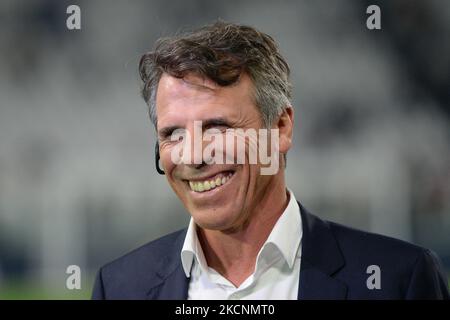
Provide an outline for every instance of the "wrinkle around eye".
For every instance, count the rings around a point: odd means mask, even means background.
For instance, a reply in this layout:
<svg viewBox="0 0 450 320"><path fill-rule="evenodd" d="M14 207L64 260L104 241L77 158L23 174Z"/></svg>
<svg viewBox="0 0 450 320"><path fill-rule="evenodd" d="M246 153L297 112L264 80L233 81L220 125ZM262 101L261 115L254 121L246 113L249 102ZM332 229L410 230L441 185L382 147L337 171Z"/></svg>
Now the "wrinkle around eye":
<svg viewBox="0 0 450 320"><path fill-rule="evenodd" d="M171 145L183 142L184 140L184 136L181 136L177 139L172 139L171 137L163 138L165 139L160 139L160 145Z"/></svg>
<svg viewBox="0 0 450 320"><path fill-rule="evenodd" d="M204 129L203 132L214 133L225 133L226 131L227 130L231 128L229 126L221 125L219 126L212 126Z"/></svg>
<svg viewBox="0 0 450 320"><path fill-rule="evenodd" d="M170 149L172 148L176 145L183 142L183 140L182 139L174 141L172 141L169 139L165 139L159 143L161 151L162 150Z"/></svg>
<svg viewBox="0 0 450 320"><path fill-rule="evenodd" d="M186 133L185 129L181 128L169 128L171 127L163 129L158 133L158 135L160 141L173 140L172 138L174 135L178 137L184 136Z"/></svg>

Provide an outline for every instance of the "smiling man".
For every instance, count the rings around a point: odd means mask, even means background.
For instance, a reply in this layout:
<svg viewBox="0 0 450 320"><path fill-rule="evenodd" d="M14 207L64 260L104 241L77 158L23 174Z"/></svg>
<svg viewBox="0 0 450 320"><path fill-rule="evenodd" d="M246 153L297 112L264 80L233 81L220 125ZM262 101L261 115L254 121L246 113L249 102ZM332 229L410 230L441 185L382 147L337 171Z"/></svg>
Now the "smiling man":
<svg viewBox="0 0 450 320"><path fill-rule="evenodd" d="M288 65L271 37L251 27L220 22L186 34L159 40L153 52L145 53L140 62L140 74L143 81L143 97L149 106L150 116L158 135L157 156L158 171L165 174L168 182L191 216L189 227L151 242L101 268L96 279L93 299L410 299L421 298L436 299L449 298L448 289L437 257L430 251L395 239L359 231L322 220L308 212L296 199L285 183L286 155L291 147L294 123ZM215 146L204 153L209 147L204 135L214 132ZM261 161L263 148L274 162ZM276 170L263 174L265 168L276 163ZM227 161L210 161L219 157ZM257 136L247 132L263 132Z"/></svg>

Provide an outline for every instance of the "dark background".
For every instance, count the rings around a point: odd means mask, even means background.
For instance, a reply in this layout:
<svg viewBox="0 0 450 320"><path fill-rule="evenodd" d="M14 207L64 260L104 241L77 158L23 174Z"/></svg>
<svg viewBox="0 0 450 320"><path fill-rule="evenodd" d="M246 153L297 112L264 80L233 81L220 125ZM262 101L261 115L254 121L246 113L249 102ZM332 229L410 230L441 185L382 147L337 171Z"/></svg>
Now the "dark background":
<svg viewBox="0 0 450 320"><path fill-rule="evenodd" d="M94 272L103 264L159 236L187 225L189 217L163 177L157 174L153 165L154 136L144 103L140 97L137 65L141 54L151 49L156 39L184 29L197 27L220 18L257 27L277 40L292 69L295 116L295 146L289 154L288 185L302 203L319 216L359 228L400 238L437 251L450 271L450 1L444 1L231 1L20 1L0 1L0 298L89 298ZM81 291L66 290L66 267L72 264L81 266L83 283ZM70 31L66 27L66 7L77 3L81 9L81 30ZM366 7L375 3L381 7L381 30L367 30Z"/></svg>

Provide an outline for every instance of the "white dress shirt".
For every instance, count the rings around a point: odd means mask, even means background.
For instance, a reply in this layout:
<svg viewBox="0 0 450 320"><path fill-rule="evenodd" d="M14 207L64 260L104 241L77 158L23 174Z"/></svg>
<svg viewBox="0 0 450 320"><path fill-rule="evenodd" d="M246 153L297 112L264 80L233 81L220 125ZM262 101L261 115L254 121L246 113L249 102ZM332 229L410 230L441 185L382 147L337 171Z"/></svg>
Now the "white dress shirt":
<svg viewBox="0 0 450 320"><path fill-rule="evenodd" d="M229 281L212 268L208 267L207 263L196 232L196 225L191 217L181 254L182 265L186 276L190 278L188 293L188 299L198 300L207 299L233 300L237 299L258 300L294 300L298 298L298 291L300 272L302 224L299 206L292 192L289 189L289 203L285 210L277 221L269 236L258 253L254 272L237 288Z"/></svg>

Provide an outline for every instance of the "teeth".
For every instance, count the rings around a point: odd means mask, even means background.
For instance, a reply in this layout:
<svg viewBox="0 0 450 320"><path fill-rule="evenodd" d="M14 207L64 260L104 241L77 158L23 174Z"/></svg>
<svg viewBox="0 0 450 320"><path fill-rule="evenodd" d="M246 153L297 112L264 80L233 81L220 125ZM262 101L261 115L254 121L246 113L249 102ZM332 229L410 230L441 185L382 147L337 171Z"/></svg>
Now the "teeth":
<svg viewBox="0 0 450 320"><path fill-rule="evenodd" d="M191 189L192 190L196 192L202 192L211 190L224 184L231 178L232 174L233 173L230 173L225 176L221 174L215 179L211 180L199 181L189 181L189 185Z"/></svg>

